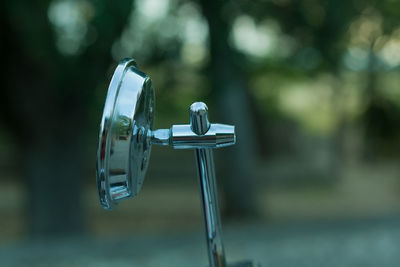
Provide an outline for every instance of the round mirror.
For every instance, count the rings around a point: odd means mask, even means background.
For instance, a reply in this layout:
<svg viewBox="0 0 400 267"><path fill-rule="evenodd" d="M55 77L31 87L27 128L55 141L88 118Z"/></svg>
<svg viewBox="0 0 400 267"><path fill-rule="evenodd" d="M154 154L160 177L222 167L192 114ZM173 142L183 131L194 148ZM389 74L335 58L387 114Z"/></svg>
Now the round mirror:
<svg viewBox="0 0 400 267"><path fill-rule="evenodd" d="M123 200L137 195L141 188L147 168L151 150L150 137L151 130L153 126L154 112L154 91L149 77L138 69L133 59L125 59L120 62L115 71L109 86L100 127L99 140L96 165L96 173L98 192L101 204L106 209L112 209L114 205Z"/></svg>

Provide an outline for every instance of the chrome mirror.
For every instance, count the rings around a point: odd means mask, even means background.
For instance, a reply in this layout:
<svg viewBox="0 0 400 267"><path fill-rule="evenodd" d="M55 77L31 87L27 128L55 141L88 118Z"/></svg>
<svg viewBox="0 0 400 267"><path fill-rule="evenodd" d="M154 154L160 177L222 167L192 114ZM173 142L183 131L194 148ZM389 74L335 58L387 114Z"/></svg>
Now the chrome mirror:
<svg viewBox="0 0 400 267"><path fill-rule="evenodd" d="M138 69L134 59L125 59L120 62L115 71L109 86L100 127L96 166L97 185L100 202L104 209L112 209L120 202L126 199L134 197L139 193L144 179L150 157L151 145L169 145L176 149L194 149L195 153L206 232L210 266L215 267L226 266L224 251L221 234L221 227L214 165L212 149L233 145L236 141L234 126L222 124L213 124L209 122L207 106L201 102L196 102L191 105L189 111L190 124L173 125L170 129L153 130L154 112L155 105L154 94L150 78ZM250 262L234 266L251 266Z"/></svg>
<svg viewBox="0 0 400 267"><path fill-rule="evenodd" d="M115 71L109 86L100 127L99 141L96 164L97 174L97 186L101 205L106 209L111 209L119 202L125 199L136 196L140 191L146 171L150 154L151 145L149 136L153 125L154 113L154 91L152 87L150 78L145 74L138 70L134 61L125 59L118 66Z"/></svg>

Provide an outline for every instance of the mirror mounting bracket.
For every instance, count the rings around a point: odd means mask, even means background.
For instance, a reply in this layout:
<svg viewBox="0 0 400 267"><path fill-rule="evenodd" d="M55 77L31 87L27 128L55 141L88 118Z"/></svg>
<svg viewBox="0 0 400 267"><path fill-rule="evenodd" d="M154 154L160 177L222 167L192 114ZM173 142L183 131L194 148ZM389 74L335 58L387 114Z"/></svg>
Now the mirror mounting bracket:
<svg viewBox="0 0 400 267"><path fill-rule="evenodd" d="M96 165L96 173L98 192L101 205L106 209L112 209L120 202L126 199L134 197L139 193L144 179L148 164L152 145L170 146L176 149L194 149L197 169L208 251L210 267L220 267L227 266L224 251L221 232L221 223L216 182L215 170L212 149L235 145L236 139L234 126L224 124L210 123L208 119L208 107L202 102L195 102L190 106L189 111L190 124L182 124L174 125L169 129L163 129L153 130L154 110L155 106L154 91L150 78L138 69L134 59L125 59L120 62L115 71L109 86L100 128ZM239 266L252 266L251 263L244 263Z"/></svg>

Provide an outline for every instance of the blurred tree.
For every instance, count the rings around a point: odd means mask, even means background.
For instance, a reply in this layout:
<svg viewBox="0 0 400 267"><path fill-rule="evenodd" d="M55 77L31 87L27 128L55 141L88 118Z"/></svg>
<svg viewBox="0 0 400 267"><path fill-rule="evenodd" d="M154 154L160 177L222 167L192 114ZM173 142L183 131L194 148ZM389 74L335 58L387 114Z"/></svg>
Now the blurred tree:
<svg viewBox="0 0 400 267"><path fill-rule="evenodd" d="M294 54L285 60L284 65L291 65L300 68L299 70L313 76L326 72L333 75L336 81L334 85L334 94L332 94L332 105L336 108L337 126L332 141L331 150L334 154L332 169L333 176L338 176L344 157L343 149L344 140L350 129L348 116L342 102L345 94L344 89L343 73L348 70L342 62L349 48L356 45L368 54L368 64L360 73L362 81L366 81L366 88L362 88L363 82L358 83L362 102L365 106L361 116L366 138L364 146L369 158L373 158L383 150L388 151L388 147L398 142L399 130L395 128L399 106L382 96L382 91L377 87L379 78L385 68L377 58L379 49L375 43L380 39L380 44L388 42L398 28L399 3L391 1L334 1L306 0L308 1L243 1L245 11L252 15L258 21L268 18L272 18L278 22L284 32L295 38L297 44ZM356 30L363 40L364 44L357 44L351 43ZM266 71L271 71L271 68L278 67L279 72L280 64L266 64ZM363 23L353 23L361 19ZM312 53L305 53L308 51L315 51ZM317 64L312 64L316 60Z"/></svg>
<svg viewBox="0 0 400 267"><path fill-rule="evenodd" d="M289 72L288 68L293 70L298 73L303 73L308 76L316 77L322 73L329 73L334 77L335 81L333 84L332 104L335 108L337 124L336 130L330 142L330 148L331 154L329 174L334 178L338 177L341 169L343 156L343 146L346 129L347 118L341 103L343 95L343 81L341 75L343 68L342 59L347 50L347 34L349 25L359 14L359 7L356 2L328 0L330 1L310 0L305 1L244 1L244 11L252 15L256 21L261 21L267 19L272 19L278 22L283 33L288 35L294 38L294 49L291 56L280 59L281 62L270 62L266 59L263 71L269 72L274 71L283 72ZM283 66L287 67L282 69Z"/></svg>
<svg viewBox="0 0 400 267"><path fill-rule="evenodd" d="M379 85L379 81L382 73L386 71L387 66L384 65L379 57L380 49L396 38L396 32L399 28L400 3L391 1L379 1L365 4L363 15L368 22L373 22L375 27L369 27L371 28L364 37L368 51L368 63L365 70L362 74L362 79L367 81L366 86L363 90L362 98L365 104L364 111L361 118L364 128L364 157L368 160L375 160L381 157L388 157L397 155L400 147L400 105L396 101L385 96L382 89Z"/></svg>
<svg viewBox="0 0 400 267"><path fill-rule="evenodd" d="M134 49L136 57L147 54L148 65L161 65L166 78L164 82L168 88L173 88L180 73L171 67L171 62L177 63L182 49L182 41L175 30L178 23L174 19L177 15L175 8L186 1L175 1L169 11L169 17L160 18L159 24L149 26L139 20L127 23L132 7L132 0L112 1L100 0L71 1L67 0L46 0L35 2L19 0L1 2L0 21L4 71L2 73L4 84L0 94L0 107L2 118L18 142L22 157L20 165L27 185L30 230L34 235L75 232L83 231L83 213L80 201L80 190L86 169L83 159L87 133L92 130L93 118L100 118L100 109L91 119L89 110L98 87L105 90L105 76L112 61L109 50L117 51L115 41L121 39L133 49L119 53L129 55ZM332 150L338 160L342 160L341 144L347 119L340 102L343 98L342 75L344 69L343 60L349 47L349 26L367 10L377 13L382 20L383 32L370 39L369 50L370 56L368 69L360 75L368 81L364 92L366 105L363 120L366 126L368 139L378 147L384 139L387 149L391 148L392 140L398 140L398 127L394 127L399 120L399 105L384 97L378 87L380 66L376 60L375 43L379 39L388 41L398 28L399 3L392 1L324 1L318 0L296 1L284 0L262 1L225 1L197 0L208 23L209 33L210 62L208 71L212 86L214 105L220 109L220 121L237 125L238 145L225 151L221 165L228 214L234 216L253 215L256 211L253 174L257 141L255 131L266 124L264 119L253 122L258 113L254 108L254 95L249 93L243 68L249 75L279 72L284 76L294 73L314 77L324 73L331 74L336 82L332 102L338 117L338 127L332 142ZM229 39L236 19L244 14L256 23L271 19L277 23L282 34L289 36L294 48L289 55L271 60L263 57L257 71L254 63L230 46ZM83 37L82 45L66 48L69 41L68 31L60 31L51 20L57 18L61 20L73 16L64 10L51 14L52 5L67 3L82 4L81 10L86 24L75 27ZM340 162L336 161L332 166L332 174L339 169ZM171 96L171 91L165 91L165 96ZM138 36L145 36L141 43ZM129 34L121 34L125 29Z"/></svg>
<svg viewBox="0 0 400 267"><path fill-rule="evenodd" d="M219 0L202 0L201 4L204 15L208 21L210 44L210 58L209 74L211 81L212 91L215 105L220 111L221 121L235 125L237 137L237 145L233 148L228 148L223 152L223 160L219 163L221 167L221 175L223 179L223 187L225 199L225 212L227 216L243 218L256 215L257 211L254 189L254 169L256 156L256 152L255 148L256 142L255 126L252 111L250 105L250 98L243 75L237 61L235 61L235 52L228 43L232 25L231 18L224 13L227 2Z"/></svg>
<svg viewBox="0 0 400 267"><path fill-rule="evenodd" d="M250 103L255 102L246 87L240 65L247 64L238 56L236 51L228 43L234 19L243 14L249 15L257 21L272 19L278 22L283 32L295 38L297 45L295 54L283 62L284 65L293 66L311 75L315 75L322 71L331 72L339 80L339 72L341 65L341 57L346 49L344 40L348 25L357 12L351 2L339 1L267 1L242 1L238 3L234 1L212 1L202 0L201 4L209 25L211 62L210 63L210 74L213 90L217 105L221 108L224 121L233 122L237 125L238 137L238 144L235 150L228 151L224 157L228 163L222 171L225 177L226 199L228 207L227 212L235 212L239 214L254 213L255 208L252 188L253 186L252 171L254 167L255 153L255 143L261 143L255 140L255 129L260 129L256 132L262 132L263 124L258 119L255 125L256 112ZM337 151L331 173L335 173L338 169L338 159L341 158L342 127L340 127L332 144L332 150ZM341 85L338 81L333 101L339 101L341 94ZM266 72L272 71L266 59ZM281 64L274 64L281 69Z"/></svg>
<svg viewBox="0 0 400 267"><path fill-rule="evenodd" d="M1 73L4 85L0 93L0 105L2 117L11 132L15 136L20 148L22 157L20 162L21 170L27 185L28 215L28 224L31 234L35 236L47 236L59 234L80 233L83 229L83 212L81 202L81 189L85 176L84 156L86 136L93 119L89 117L89 110L96 88L104 83L106 77L98 75L106 73L111 63L110 48L121 32L131 11L132 0L114 1L94 1L86 2L91 8L92 16L88 26L96 36L96 40L75 55L63 55L56 47L55 34L48 18L49 6L55 1L43 1L35 2L18 0L20 1L3 1L0 6L3 64L7 70Z"/></svg>

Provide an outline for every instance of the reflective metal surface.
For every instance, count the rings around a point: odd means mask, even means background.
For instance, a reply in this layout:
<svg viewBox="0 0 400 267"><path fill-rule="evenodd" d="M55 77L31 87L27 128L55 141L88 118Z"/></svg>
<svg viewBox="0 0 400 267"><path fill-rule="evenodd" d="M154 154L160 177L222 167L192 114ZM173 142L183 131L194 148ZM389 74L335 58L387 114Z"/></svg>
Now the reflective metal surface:
<svg viewBox="0 0 400 267"><path fill-rule="evenodd" d="M135 196L141 189L148 163L152 144L171 146L176 149L195 149L195 153L205 225L210 267L222 267L226 265L221 234L221 223L218 202L217 189L212 149L233 145L236 141L234 126L222 124L211 124L208 119L208 113L207 106L201 102L194 102L189 109L190 124L173 125L170 129L152 130L154 115L154 91L149 77L138 69L134 61L129 58L120 62L112 78L108 91L100 127L99 142L97 154L96 171L98 192L101 205L106 209L111 209L122 200ZM252 266L244 263L234 266Z"/></svg>
<svg viewBox="0 0 400 267"><path fill-rule="evenodd" d="M211 125L208 119L208 108L205 103L201 102L196 102L191 105L189 109L190 123L191 128L194 133L198 135L203 135L207 133Z"/></svg>
<svg viewBox="0 0 400 267"><path fill-rule="evenodd" d="M147 167L150 154L150 138L147 137L153 124L154 98L154 92L149 77L137 69L134 60L123 60L118 66L112 78L108 91L100 127L99 142L97 156L97 184L100 201L102 205L105 209L110 209L117 203L124 199L133 197L140 191Z"/></svg>
<svg viewBox="0 0 400 267"><path fill-rule="evenodd" d="M192 130L191 125L185 124L180 125L174 125L169 129L164 129L156 130L152 132L151 141L152 144L163 145L167 145L171 146L176 149L184 149L207 148L219 148L229 146L235 144L236 140L235 135L235 131L234 126L222 124L211 124L208 130L205 134L201 135L196 134Z"/></svg>
<svg viewBox="0 0 400 267"><path fill-rule="evenodd" d="M219 210L217 189L212 148L197 148L195 151L197 170L199 181L201 200L202 198L202 207L205 226L209 260L211 267L219 267L226 266L226 261L222 241L220 212ZM197 102L192 104L189 110L191 126L198 136L205 136L210 129L210 125L208 118L207 106L201 102Z"/></svg>

